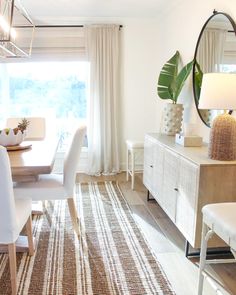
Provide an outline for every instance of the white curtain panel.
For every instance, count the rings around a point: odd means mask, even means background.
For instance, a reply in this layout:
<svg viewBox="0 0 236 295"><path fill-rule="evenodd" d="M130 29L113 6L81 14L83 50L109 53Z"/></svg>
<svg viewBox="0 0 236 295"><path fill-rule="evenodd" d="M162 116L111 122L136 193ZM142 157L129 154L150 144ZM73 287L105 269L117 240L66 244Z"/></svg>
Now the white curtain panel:
<svg viewBox="0 0 236 295"><path fill-rule="evenodd" d="M120 36L119 25L89 25L85 27L86 32L87 48L88 58L90 62L90 98L88 108L88 169L87 173L91 175L98 175L102 174L107 175L119 172L119 157L118 146L117 123L117 104L119 96L120 66L119 58L120 40Z"/></svg>
<svg viewBox="0 0 236 295"><path fill-rule="evenodd" d="M224 48L226 37L226 33L227 31L223 29L206 29L203 34L199 48L199 55L198 57L199 63L203 72L203 73L214 72L219 72L220 68L220 64L222 63L224 55Z"/></svg>

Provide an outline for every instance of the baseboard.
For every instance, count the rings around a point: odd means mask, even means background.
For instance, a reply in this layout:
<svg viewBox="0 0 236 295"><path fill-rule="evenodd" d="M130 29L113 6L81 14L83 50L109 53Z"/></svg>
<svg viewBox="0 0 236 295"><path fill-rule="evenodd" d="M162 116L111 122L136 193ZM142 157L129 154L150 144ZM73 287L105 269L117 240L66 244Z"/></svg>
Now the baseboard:
<svg viewBox="0 0 236 295"><path fill-rule="evenodd" d="M77 170L77 172L82 173L87 171L88 157L87 148L83 148L81 154L78 165ZM63 173L63 172L64 152L58 152L56 155L55 164L54 162L53 172L56 173ZM136 161L135 167L135 171L143 171L143 160L140 156L140 160L139 157ZM120 171L126 171L126 162L122 162L120 165Z"/></svg>

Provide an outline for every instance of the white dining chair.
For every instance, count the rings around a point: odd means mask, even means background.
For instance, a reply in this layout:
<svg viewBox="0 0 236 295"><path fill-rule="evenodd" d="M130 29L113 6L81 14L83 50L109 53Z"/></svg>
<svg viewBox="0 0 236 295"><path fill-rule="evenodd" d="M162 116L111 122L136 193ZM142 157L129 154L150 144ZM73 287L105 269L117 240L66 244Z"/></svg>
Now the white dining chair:
<svg viewBox="0 0 236 295"><path fill-rule="evenodd" d="M16 199L14 198L12 177L10 167L10 163L8 155L6 150L4 147L0 146L0 212L0 244L7 245L9 257L11 282L12 295L17 295L17 279L16 275L17 271L16 262L16 241L20 234L25 224L26 226L26 232L28 237L29 253L32 256L34 252L34 249L32 233L31 210L31 199Z"/></svg>
<svg viewBox="0 0 236 295"><path fill-rule="evenodd" d="M28 140L42 140L45 138L46 134L46 119L43 117L24 117L30 122L28 127L27 128L27 133L25 139ZM7 128L13 128L17 127L18 123L22 120L22 117L14 117L6 119L6 124L5 124Z"/></svg>
<svg viewBox="0 0 236 295"><path fill-rule="evenodd" d="M75 190L76 170L82 146L84 137L86 132L86 127L82 126L77 129L73 137L70 145L65 157L64 161L63 174L57 174L53 173L51 174L39 175L38 181L32 182L17 183L14 189L15 196L17 197L32 198L33 201L38 200L52 200L67 199L69 209L73 226L75 231L79 236L79 228L77 210L74 202Z"/></svg>

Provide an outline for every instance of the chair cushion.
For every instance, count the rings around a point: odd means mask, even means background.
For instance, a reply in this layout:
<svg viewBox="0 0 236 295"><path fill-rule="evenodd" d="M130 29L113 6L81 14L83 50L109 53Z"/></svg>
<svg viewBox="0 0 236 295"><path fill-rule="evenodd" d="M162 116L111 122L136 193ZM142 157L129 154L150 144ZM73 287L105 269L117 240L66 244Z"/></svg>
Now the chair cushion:
<svg viewBox="0 0 236 295"><path fill-rule="evenodd" d="M209 227L222 239L233 249L236 250L236 203L218 203L216 204L209 204L205 206L202 208L203 218L204 223Z"/></svg>
<svg viewBox="0 0 236 295"><path fill-rule="evenodd" d="M47 175L40 175L38 181L32 182L27 182L19 183L15 184L14 188L14 192L15 198L30 198L34 201L35 200L51 200L64 199L68 197L73 197L68 195L63 184L63 175L55 174L49 174Z"/></svg>
<svg viewBox="0 0 236 295"><path fill-rule="evenodd" d="M136 148L140 148L140 149L144 147L144 143L140 141L126 140L127 148L131 149Z"/></svg>

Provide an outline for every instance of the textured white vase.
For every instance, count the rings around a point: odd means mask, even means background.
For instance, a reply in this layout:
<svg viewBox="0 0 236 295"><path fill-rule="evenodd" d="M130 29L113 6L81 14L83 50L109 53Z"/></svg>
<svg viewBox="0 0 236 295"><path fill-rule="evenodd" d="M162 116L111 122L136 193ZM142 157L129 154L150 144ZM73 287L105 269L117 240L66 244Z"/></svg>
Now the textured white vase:
<svg viewBox="0 0 236 295"><path fill-rule="evenodd" d="M163 133L164 133L168 135L175 135L176 133L180 133L181 131L183 116L183 109L184 109L182 104L179 104L167 103L164 108L163 117Z"/></svg>

